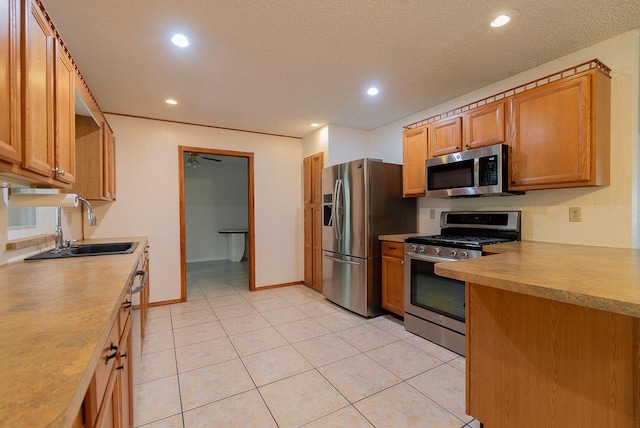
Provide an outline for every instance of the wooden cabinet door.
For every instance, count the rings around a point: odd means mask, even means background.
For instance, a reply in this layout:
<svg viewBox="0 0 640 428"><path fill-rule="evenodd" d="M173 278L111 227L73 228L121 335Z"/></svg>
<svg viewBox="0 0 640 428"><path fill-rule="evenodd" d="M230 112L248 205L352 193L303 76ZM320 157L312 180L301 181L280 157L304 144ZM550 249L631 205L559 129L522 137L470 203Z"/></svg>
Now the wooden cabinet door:
<svg viewBox="0 0 640 428"><path fill-rule="evenodd" d="M305 205L304 208L304 256L304 278L303 280L304 284L310 287L313 285L313 236L314 232L313 223L313 206Z"/></svg>
<svg viewBox="0 0 640 428"><path fill-rule="evenodd" d="M103 199L113 201L116 195L115 186L115 139L109 125L105 122L103 122L103 150L104 152L103 157L104 161L103 170Z"/></svg>
<svg viewBox="0 0 640 428"><path fill-rule="evenodd" d="M21 151L21 140L20 117L21 97L19 77L20 73L20 5L18 0L3 1L0 7L0 159L15 164L19 164L22 158Z"/></svg>
<svg viewBox="0 0 640 428"><path fill-rule="evenodd" d="M132 359L131 352L132 348L131 327L131 317L128 317L120 343L119 360L119 364L116 368L116 373L119 378L118 384L119 390L119 395L118 399L120 412L119 418L120 426L128 428L133 427L133 389L132 366Z"/></svg>
<svg viewBox="0 0 640 428"><path fill-rule="evenodd" d="M322 205L314 205L312 217L313 225L313 275L312 288L319 292L322 292L322 217Z"/></svg>
<svg viewBox="0 0 640 428"><path fill-rule="evenodd" d="M324 153L321 152L316 154L311 157L311 190L311 203L316 204L322 203L322 180L323 158Z"/></svg>
<svg viewBox="0 0 640 428"><path fill-rule="evenodd" d="M75 183L75 69L70 59L67 54L56 40L54 44L56 61L55 74L56 81L55 94L55 144L54 148L55 154L55 179L65 183Z"/></svg>
<svg viewBox="0 0 640 428"><path fill-rule="evenodd" d="M428 128L426 124L422 126L406 130L403 132L403 166L402 170L403 176L403 197L420 197L425 195L425 161L428 156Z"/></svg>
<svg viewBox="0 0 640 428"><path fill-rule="evenodd" d="M308 157L303 160L304 213L304 278L303 280L304 284L318 291L322 291L322 247L321 236L322 220L321 216L322 212L322 173L324 152L321 152Z"/></svg>
<svg viewBox="0 0 640 428"><path fill-rule="evenodd" d="M54 34L43 13L35 0L27 1L27 10L25 14L23 29L25 34L24 59L21 70L24 86L23 115L23 168L46 177L52 177L55 159L54 154L54 81Z"/></svg>
<svg viewBox="0 0 640 428"><path fill-rule="evenodd" d="M462 117L454 117L452 118L442 119L430 124L429 152L429 156L434 157L448 154L460 151L462 150Z"/></svg>
<svg viewBox="0 0 640 428"><path fill-rule="evenodd" d="M382 287L382 307L401 316L404 316L404 267L403 244L401 243L382 241L382 277L381 281Z"/></svg>
<svg viewBox="0 0 640 428"><path fill-rule="evenodd" d="M470 149L505 142L505 101L498 101L484 106L475 108L464 115L463 120L465 130L464 149Z"/></svg>
<svg viewBox="0 0 640 428"><path fill-rule="evenodd" d="M120 428L119 419L120 414L119 407L119 376L113 372L109 379L102 404L96 420L95 428Z"/></svg>
<svg viewBox="0 0 640 428"><path fill-rule="evenodd" d="M588 74L555 82L514 96L509 105L509 143L511 147L511 156L510 169L511 181L510 190L526 190L587 185L591 177L591 95L590 90L591 76Z"/></svg>
<svg viewBox="0 0 640 428"><path fill-rule="evenodd" d="M308 204L312 203L312 178L311 171L311 157L307 157L303 159L303 203Z"/></svg>

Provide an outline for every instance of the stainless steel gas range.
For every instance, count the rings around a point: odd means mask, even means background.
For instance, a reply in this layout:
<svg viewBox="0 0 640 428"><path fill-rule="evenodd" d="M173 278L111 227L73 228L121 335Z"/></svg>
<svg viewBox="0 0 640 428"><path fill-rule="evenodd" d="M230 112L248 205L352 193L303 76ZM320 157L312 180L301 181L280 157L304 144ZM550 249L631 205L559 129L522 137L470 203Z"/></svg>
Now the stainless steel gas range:
<svg viewBox="0 0 640 428"><path fill-rule="evenodd" d="M405 315L404 319L405 329L453 351L461 355L465 355L465 286L464 282L439 276L434 273L434 264L442 262L451 262L483 256L482 246L496 243L520 240L520 211L466 211L462 212L442 212L440 220L440 235L410 237L405 240Z"/></svg>

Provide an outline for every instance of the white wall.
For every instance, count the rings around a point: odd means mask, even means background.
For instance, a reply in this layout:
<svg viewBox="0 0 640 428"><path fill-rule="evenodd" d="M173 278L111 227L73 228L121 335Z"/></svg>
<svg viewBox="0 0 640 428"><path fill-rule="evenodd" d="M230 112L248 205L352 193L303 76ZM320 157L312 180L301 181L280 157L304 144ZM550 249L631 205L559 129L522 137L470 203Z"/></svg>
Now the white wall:
<svg viewBox="0 0 640 428"><path fill-rule="evenodd" d="M638 144L640 53L640 30L635 30L532 69L375 130L370 135L370 157L388 157L392 160L402 159L402 127L406 125L452 109L589 60L597 58L612 69L611 94L611 183L610 187L533 191L521 196L450 200L446 199L419 198L419 232L434 233L439 230L438 221L441 210L521 209L523 213L522 238L530 240L608 246L640 248L638 209L640 190L638 174L639 157ZM568 209L571 205L582 207L583 222L579 223L568 223ZM428 217L432 208L436 211L436 219L432 220Z"/></svg>
<svg viewBox="0 0 640 428"><path fill-rule="evenodd" d="M156 121L112 115L107 116L116 137L117 202L94 204L100 225L85 230L86 237L107 237L141 235L149 236L151 260L151 302L180 299L179 196L178 181L178 145L250 152L254 152L255 208L256 287L302 280L302 211L300 166L302 157L301 140L297 139Z"/></svg>
<svg viewBox="0 0 640 428"><path fill-rule="evenodd" d="M328 125L328 161L325 161L325 167L339 164L366 157L369 157L369 137L370 133L366 131L334 125Z"/></svg>
<svg viewBox="0 0 640 428"><path fill-rule="evenodd" d="M324 162L326 167L328 164L329 126L325 126L305 136L302 140L302 157L304 158L322 152L324 153Z"/></svg>
<svg viewBox="0 0 640 428"><path fill-rule="evenodd" d="M248 194L247 163L244 158L244 165L237 165L222 157L215 157L224 160L220 163L202 160L199 169L185 168L185 210L186 226L187 262L197 262L228 259L228 235L217 232L222 229L246 229L248 225Z"/></svg>

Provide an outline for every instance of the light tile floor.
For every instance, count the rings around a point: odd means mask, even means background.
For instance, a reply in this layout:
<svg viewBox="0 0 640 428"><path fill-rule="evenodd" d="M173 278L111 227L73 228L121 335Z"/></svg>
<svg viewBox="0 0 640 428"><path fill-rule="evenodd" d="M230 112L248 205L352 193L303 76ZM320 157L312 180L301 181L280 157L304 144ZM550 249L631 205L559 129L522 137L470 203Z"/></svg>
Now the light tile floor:
<svg viewBox="0 0 640 428"><path fill-rule="evenodd" d="M140 353L139 325L133 329L134 353L134 421L136 427L382 427L479 427L479 423L464 413L464 358L404 330L401 321L389 316L365 319L328 302L322 295L302 285L252 292L248 291L247 262L233 263L224 261L189 264L187 273L188 289L186 303L150 308L144 349ZM134 314L134 324L139 322L137 310Z"/></svg>

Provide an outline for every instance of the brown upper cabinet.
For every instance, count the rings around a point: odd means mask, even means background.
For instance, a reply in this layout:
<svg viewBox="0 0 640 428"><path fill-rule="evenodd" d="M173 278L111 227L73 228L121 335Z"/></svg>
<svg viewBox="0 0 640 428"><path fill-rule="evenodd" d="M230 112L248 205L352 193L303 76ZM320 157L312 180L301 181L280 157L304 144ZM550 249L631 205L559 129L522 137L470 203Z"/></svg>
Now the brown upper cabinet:
<svg viewBox="0 0 640 428"><path fill-rule="evenodd" d="M429 156L434 157L456 152L461 150L462 144L462 117L458 116L459 117L447 118L433 122L429 127L430 134L429 137Z"/></svg>
<svg viewBox="0 0 640 428"><path fill-rule="evenodd" d="M472 109L463 116L464 132L464 149L470 149L482 147L489 145L505 142L505 101L501 100Z"/></svg>
<svg viewBox="0 0 640 428"><path fill-rule="evenodd" d="M427 125L417 127L405 130L403 134L403 197L420 197L425 195L425 161L428 156L428 138L429 129Z"/></svg>
<svg viewBox="0 0 640 428"><path fill-rule="evenodd" d="M91 105L91 113L98 123L105 123L97 128L108 128L103 115L88 89L69 52L61 40L55 27L40 0L7 0L0 7L0 77L0 135L0 175L19 182L36 186L52 186L70 190L78 179L76 168L76 96L78 95ZM106 154L100 154L100 160L108 162L106 177L108 185L105 195L98 199L114 200L115 196L115 152L113 135L109 127L105 141ZM92 171L90 175L103 174L103 168ZM78 159L78 163L84 163L86 159ZM84 171L83 180L87 176L85 167Z"/></svg>
<svg viewBox="0 0 640 428"><path fill-rule="evenodd" d="M0 77L0 129L0 161L4 160L8 164L20 164L22 159L20 114L21 100L20 84L19 80L20 72L20 26L19 11L20 5L18 0L10 0L1 2L0 9Z"/></svg>
<svg viewBox="0 0 640 428"><path fill-rule="evenodd" d="M499 143L505 142L505 101L501 100L477 107L457 116L438 120L429 125L431 130L429 156L434 157Z"/></svg>
<svg viewBox="0 0 640 428"><path fill-rule="evenodd" d="M430 118L409 126L420 125L406 129L403 134L403 182L404 196L424 197L425 177L424 161L428 158L504 142L510 146L509 174L510 178L509 190L517 191L609 185L610 165L610 70L596 59L585 63L487 98L500 100L481 105L484 100L471 104L476 106L461 113L467 106L456 109L448 113Z"/></svg>
<svg viewBox="0 0 640 428"><path fill-rule="evenodd" d="M22 168L48 179L63 183L62 188L75 181L74 134L75 70L69 57L55 36L55 31L36 1L30 1L25 4L27 9L23 23L25 49L22 66L23 90L23 149Z"/></svg>
<svg viewBox="0 0 640 428"><path fill-rule="evenodd" d="M116 197L115 178L115 139L112 131L107 122L103 119L97 106L89 96L87 89L82 87L77 91L84 108L75 115L75 138L76 156L78 160L77 181L73 189L78 194L89 200L114 201Z"/></svg>
<svg viewBox="0 0 640 428"><path fill-rule="evenodd" d="M610 78L598 69L593 69L577 74L516 95L509 102L509 128L507 142L511 146L510 162L511 190L526 190L609 185L610 159L609 150L610 128Z"/></svg>

